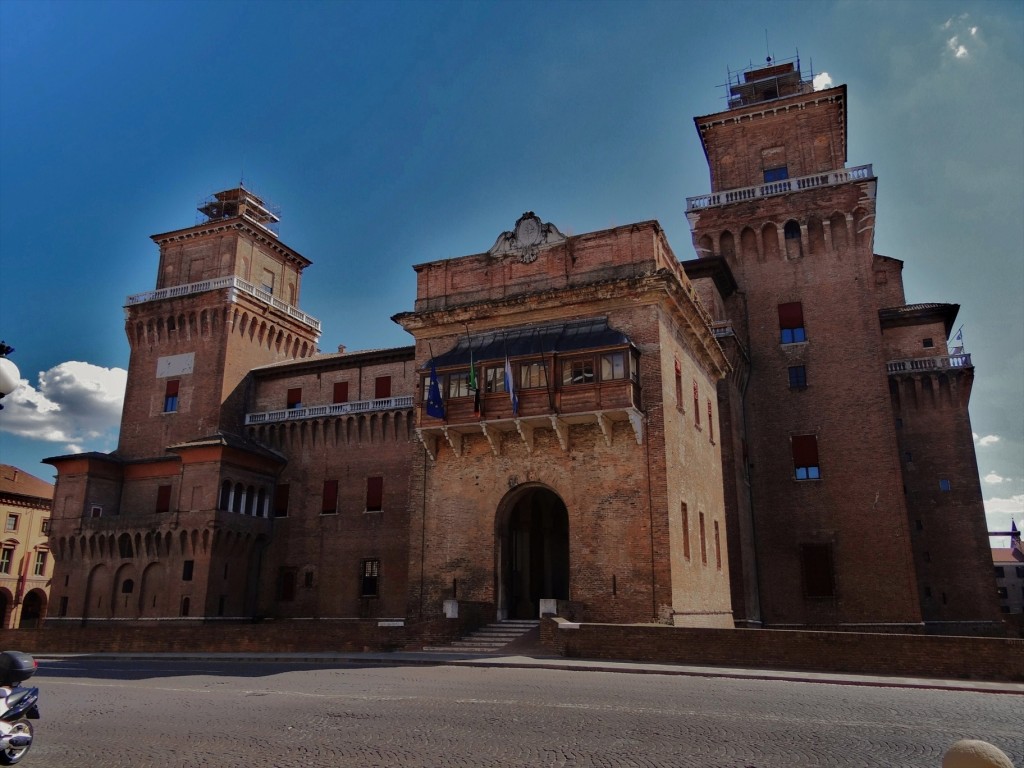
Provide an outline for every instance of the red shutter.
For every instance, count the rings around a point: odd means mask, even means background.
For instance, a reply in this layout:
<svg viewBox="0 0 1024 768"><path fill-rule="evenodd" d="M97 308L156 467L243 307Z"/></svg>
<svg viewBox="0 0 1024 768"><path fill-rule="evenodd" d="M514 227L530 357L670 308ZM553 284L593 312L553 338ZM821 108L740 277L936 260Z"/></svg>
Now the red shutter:
<svg viewBox="0 0 1024 768"><path fill-rule="evenodd" d="M328 480L324 482L323 490L322 509L323 514L337 513L338 485L338 480Z"/></svg>
<svg viewBox="0 0 1024 768"><path fill-rule="evenodd" d="M299 407L301 405L302 397L302 388L291 388L287 390L287 408L291 409Z"/></svg>
<svg viewBox="0 0 1024 768"><path fill-rule="evenodd" d="M367 481L366 511L378 511L382 510L383 482L383 477L369 477Z"/></svg>
<svg viewBox="0 0 1024 768"><path fill-rule="evenodd" d="M168 380L166 386L165 397L177 397L179 394L179 390L180 380Z"/></svg>
<svg viewBox="0 0 1024 768"><path fill-rule="evenodd" d="M819 465L818 457L817 440L815 435L796 435L792 437L792 449L794 464L795 467L810 467Z"/></svg>
<svg viewBox="0 0 1024 768"><path fill-rule="evenodd" d="M382 376L375 379L375 399L391 398L391 376Z"/></svg>
<svg viewBox="0 0 1024 768"><path fill-rule="evenodd" d="M171 492L171 485L160 485L158 489L156 505L156 512L159 513L168 512L170 508Z"/></svg>
<svg viewBox="0 0 1024 768"><path fill-rule="evenodd" d="M802 308L802 304L798 302L777 305L778 309L780 329L792 329L804 327Z"/></svg>
<svg viewBox="0 0 1024 768"><path fill-rule="evenodd" d="M343 403L348 402L349 398L348 389L348 382L335 382L333 389L333 403Z"/></svg>

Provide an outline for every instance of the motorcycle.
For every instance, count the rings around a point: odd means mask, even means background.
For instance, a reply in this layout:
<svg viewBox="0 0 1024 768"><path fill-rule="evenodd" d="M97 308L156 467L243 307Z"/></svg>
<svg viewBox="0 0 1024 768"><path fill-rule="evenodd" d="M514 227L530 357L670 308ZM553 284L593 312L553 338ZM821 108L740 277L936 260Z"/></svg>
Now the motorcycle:
<svg viewBox="0 0 1024 768"><path fill-rule="evenodd" d="M17 651L0 652L0 737L0 765L16 765L27 754L33 742L33 728L30 721L40 717L38 706L39 690L34 687L25 687L20 684L30 678L36 671L38 664L30 654Z"/></svg>

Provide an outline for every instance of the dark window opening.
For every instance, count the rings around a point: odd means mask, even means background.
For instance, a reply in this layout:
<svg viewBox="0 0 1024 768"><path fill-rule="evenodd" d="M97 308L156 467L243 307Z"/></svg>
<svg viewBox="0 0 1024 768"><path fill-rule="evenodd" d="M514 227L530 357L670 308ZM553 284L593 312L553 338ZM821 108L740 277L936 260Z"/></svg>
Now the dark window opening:
<svg viewBox="0 0 1024 768"><path fill-rule="evenodd" d="M192 581L194 573L194 560L186 560L183 562L182 577L182 581Z"/></svg>
<svg viewBox="0 0 1024 768"><path fill-rule="evenodd" d="M817 439L815 435L794 435L791 439L791 447L794 464L795 480L813 480L820 479L820 469L817 444Z"/></svg>
<svg viewBox="0 0 1024 768"><path fill-rule="evenodd" d="M376 559L362 560L361 567L361 597L377 597L379 593L380 560Z"/></svg>
<svg viewBox="0 0 1024 768"><path fill-rule="evenodd" d="M322 503L321 514L335 514L338 510L338 480L326 480L323 485Z"/></svg>
<svg viewBox="0 0 1024 768"><path fill-rule="evenodd" d="M806 366L801 365L799 366L791 366L788 368L789 378L789 388L802 390L807 388L807 377Z"/></svg>
<svg viewBox="0 0 1024 768"><path fill-rule="evenodd" d="M391 397L391 376L382 376L375 379L375 399L383 399Z"/></svg>
<svg viewBox="0 0 1024 768"><path fill-rule="evenodd" d="M792 302L778 305L778 309L781 343L785 344L806 342L806 334L801 302Z"/></svg>
<svg viewBox="0 0 1024 768"><path fill-rule="evenodd" d="M366 511L381 511L383 498L383 477L367 477L366 507Z"/></svg>
<svg viewBox="0 0 1024 768"><path fill-rule="evenodd" d="M289 602L294 601L296 588L296 568L282 567L278 571L277 592L277 597L280 602Z"/></svg>
<svg viewBox="0 0 1024 768"><path fill-rule="evenodd" d="M922 340L922 344L924 348L934 348L934 342L932 338L926 338Z"/></svg>
<svg viewBox="0 0 1024 768"><path fill-rule="evenodd" d="M171 494L172 487L169 485L160 485L157 490L157 497L155 511L158 513L164 513L168 512L170 508Z"/></svg>
<svg viewBox="0 0 1024 768"><path fill-rule="evenodd" d="M812 598L831 598L835 596L835 588L832 549L830 544L803 544L800 549L801 565L805 597Z"/></svg>
<svg viewBox="0 0 1024 768"><path fill-rule="evenodd" d="M344 403L349 401L349 382L335 382L333 386L333 403Z"/></svg>
<svg viewBox="0 0 1024 768"><path fill-rule="evenodd" d="M287 517L288 513L290 486L286 483L280 484L275 487L273 504L275 517Z"/></svg>
<svg viewBox="0 0 1024 768"><path fill-rule="evenodd" d="M789 178L788 173L788 166L782 166L762 170L763 174L764 182L767 183L784 180Z"/></svg>
<svg viewBox="0 0 1024 768"><path fill-rule="evenodd" d="M166 382L164 402L164 413L175 412L178 410L179 389L180 380L171 380Z"/></svg>

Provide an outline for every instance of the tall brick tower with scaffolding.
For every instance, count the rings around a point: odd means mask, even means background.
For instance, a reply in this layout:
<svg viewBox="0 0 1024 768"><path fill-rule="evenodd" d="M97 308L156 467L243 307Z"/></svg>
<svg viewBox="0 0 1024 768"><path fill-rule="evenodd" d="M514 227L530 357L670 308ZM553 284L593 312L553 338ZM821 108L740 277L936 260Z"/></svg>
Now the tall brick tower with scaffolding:
<svg viewBox="0 0 1024 768"><path fill-rule="evenodd" d="M284 457L243 437L245 390L253 367L315 355L320 323L296 308L302 271L310 262L277 239L277 217L261 199L242 186L215 194L198 207L203 220L194 226L153 236L160 249L156 288L127 298L125 327L131 350L119 444L115 453L70 455L47 460L60 471L61 506L53 516L53 539L66 543L58 561L59 604L56 614L93 618L236 615L254 612L257 582L253 577L265 542L277 474L285 462Z"/></svg>
<svg viewBox="0 0 1024 768"><path fill-rule="evenodd" d="M958 307L954 304L906 305L901 276L902 262L873 252L877 181L870 165L847 167L847 97L845 85L817 91L802 77L798 61L770 62L729 78L727 110L694 119L710 169L711 194L688 199L687 214L699 259L685 264L716 314L716 331L733 364L733 375L718 386L724 433L733 436L724 453L734 613L738 626L795 627L825 626L884 631L984 632L995 628L996 609L987 560L987 535L967 405L973 373L969 355L946 345Z"/></svg>

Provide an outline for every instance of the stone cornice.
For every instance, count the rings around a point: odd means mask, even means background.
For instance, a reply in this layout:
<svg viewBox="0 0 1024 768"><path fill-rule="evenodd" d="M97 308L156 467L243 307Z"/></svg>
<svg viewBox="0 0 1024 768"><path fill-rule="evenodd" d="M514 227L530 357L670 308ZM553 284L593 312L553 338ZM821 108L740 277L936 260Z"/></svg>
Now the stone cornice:
<svg viewBox="0 0 1024 768"><path fill-rule="evenodd" d="M246 234L298 266L300 270L313 263L296 251L285 245L272 234L253 225L241 217L237 218L208 222L184 229L154 235L150 238L159 245L182 242L237 230Z"/></svg>

